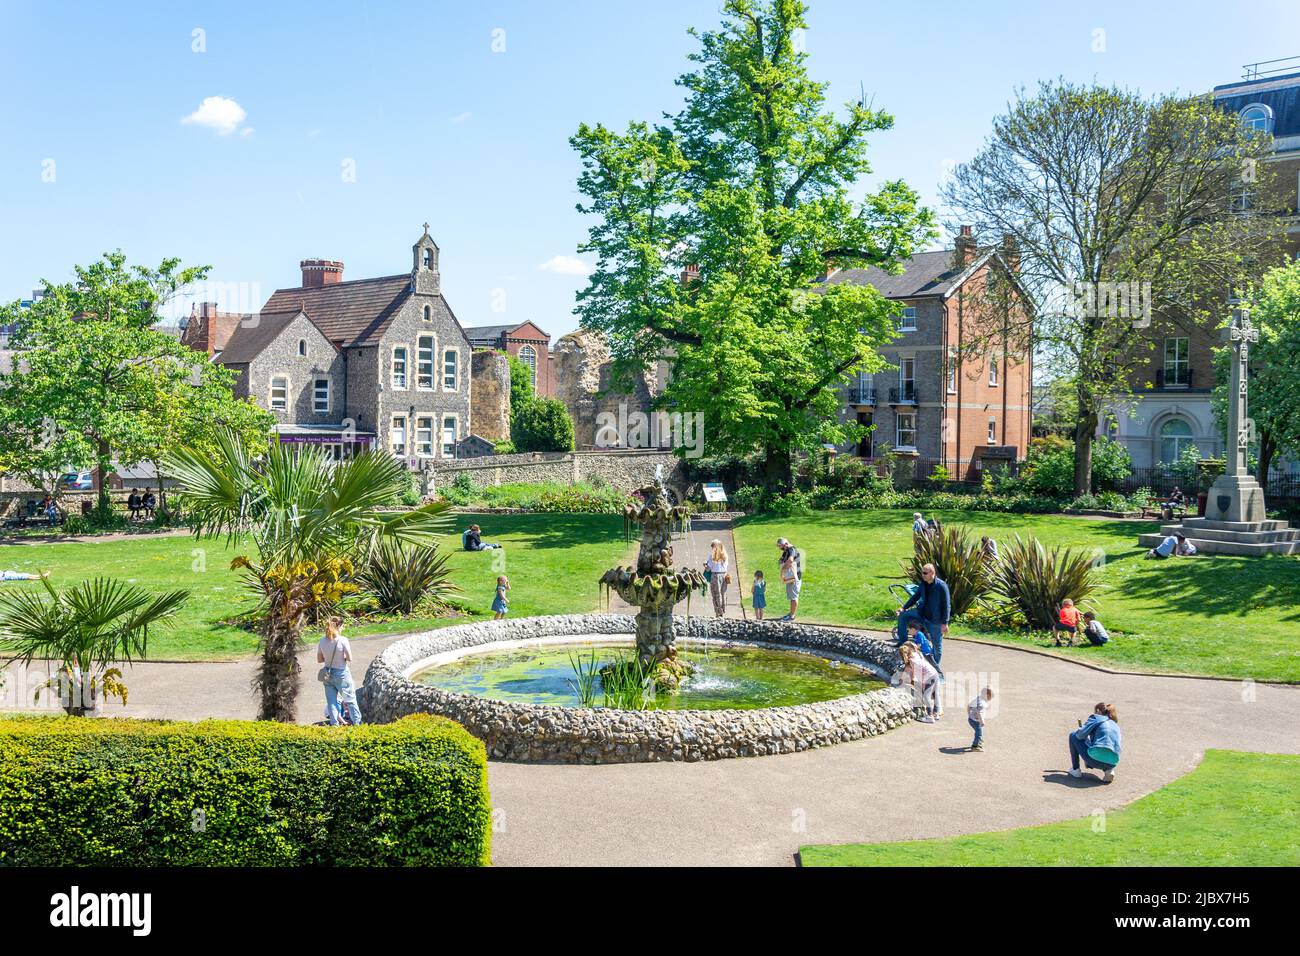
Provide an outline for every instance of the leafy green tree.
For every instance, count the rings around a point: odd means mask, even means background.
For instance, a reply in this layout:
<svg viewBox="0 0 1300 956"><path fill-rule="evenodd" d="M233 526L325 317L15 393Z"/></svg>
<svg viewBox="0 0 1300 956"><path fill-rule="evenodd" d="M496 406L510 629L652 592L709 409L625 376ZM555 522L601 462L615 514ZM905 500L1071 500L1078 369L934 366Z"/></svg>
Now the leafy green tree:
<svg viewBox="0 0 1300 956"><path fill-rule="evenodd" d="M516 449L521 452L534 451L573 451L575 446L575 435L572 421L563 402L551 397L532 400L512 415L512 440Z"/></svg>
<svg viewBox="0 0 1300 956"><path fill-rule="evenodd" d="M1020 91L1006 114L995 119L989 140L973 159L958 167L942 193L957 222L973 224L977 241L1004 240L1019 259L1018 277L1034 308L1006 328L992 328L967 335L962 350L980 354L1008 339L1018 350L1036 349L1046 366L1074 381L1077 408L1073 490L1077 496L1091 491L1093 440L1104 409L1114 394L1128 391L1149 362L1156 337L1142 331L1143 324L1217 325L1228 298L1276 256L1285 226L1277 213L1287 206L1264 159L1273 148L1269 136L1244 130L1235 115L1217 108L1209 97L1161 97L1149 99L1121 88L1079 85L1060 80L1042 83L1035 92Z"/></svg>
<svg viewBox="0 0 1300 956"><path fill-rule="evenodd" d="M182 267L178 259L166 259L156 268L128 264L120 250L76 271L77 281L58 285L45 281L45 296L25 310L16 303L0 307L0 321L17 325L11 344L16 353L14 371L0 383L0 467L37 481L68 468L95 468L105 477L116 460L127 466L146 460L157 461L164 450L183 444L212 448L216 429L230 426L251 440L265 440L274 418L251 402L233 398L234 374L156 327L161 309L180 289L207 276L208 267ZM107 509L107 489L101 480L99 508Z"/></svg>
<svg viewBox="0 0 1300 956"><path fill-rule="evenodd" d="M111 665L141 659L146 655L149 630L171 619L192 593L184 589L157 594L106 577L84 581L59 593L44 574L40 580L45 594L33 589L0 594L0 647L28 666L35 658L57 662L56 674L42 688L59 693L66 713L79 717L96 711L101 701L112 695L126 704L128 693L120 668Z"/></svg>
<svg viewBox="0 0 1300 956"><path fill-rule="evenodd" d="M686 94L683 110L658 125L635 121L622 133L583 123L570 141L582 160L579 210L596 218L581 249L597 256L597 265L576 306L584 327L604 333L614 358L615 385L629 389L633 375L663 358L672 361L673 375L658 403L662 409L704 413L708 454L762 452L766 485L789 487L793 452L860 438L861 426L838 421L838 389L853 373L886 367L876 349L893 337L895 308L869 285L814 285L832 265L894 267L933 235L933 218L906 184L894 180L856 202L849 191L868 170L866 137L892 126L892 117L860 101L848 104L842 118L825 109L826 86L809 78L797 35L806 27L806 6L798 0L725 0L721 28L700 33L691 71L677 79Z"/></svg>
<svg viewBox="0 0 1300 956"><path fill-rule="evenodd" d="M1037 493L1057 497L1069 497L1074 487L1074 473L1075 449L1070 441L1058 435L1032 441L1022 472L1024 484ZM1127 450L1120 444L1105 437L1097 437L1092 457L1092 486L1111 485L1132 474L1131 459Z"/></svg>
<svg viewBox="0 0 1300 956"><path fill-rule="evenodd" d="M1260 341L1251 348L1248 412L1253 428L1257 456L1256 479L1264 485L1273 462L1281 455L1300 455L1300 262L1293 262L1269 271L1248 298L1251 321L1259 329ZM1220 427L1226 432L1227 412L1226 404L1232 351L1224 347L1215 354L1218 383L1213 400Z"/></svg>
<svg viewBox="0 0 1300 956"><path fill-rule="evenodd" d="M261 666L254 683L260 695L259 719L294 722L300 672L297 656L305 623L319 609L332 607L356 587L353 577L383 540L426 546L454 526L443 502L404 511L386 510L406 489L406 468L383 452L370 452L336 464L315 448L296 451L281 443L247 445L235 431L224 427L216 432L215 451L182 447L164 457L166 472L177 479L196 538L220 537L253 544L252 556L237 556L232 566L243 570L263 609Z"/></svg>

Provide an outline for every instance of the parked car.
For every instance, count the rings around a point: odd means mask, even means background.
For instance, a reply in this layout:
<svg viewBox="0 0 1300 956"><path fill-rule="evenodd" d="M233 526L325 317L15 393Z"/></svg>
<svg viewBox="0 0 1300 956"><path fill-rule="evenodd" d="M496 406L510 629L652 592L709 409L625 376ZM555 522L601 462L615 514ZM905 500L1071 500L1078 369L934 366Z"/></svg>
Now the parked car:
<svg viewBox="0 0 1300 956"><path fill-rule="evenodd" d="M69 473L62 476L61 480L61 484L64 489L71 490L93 490L94 485L93 476L90 471L81 471L83 472Z"/></svg>

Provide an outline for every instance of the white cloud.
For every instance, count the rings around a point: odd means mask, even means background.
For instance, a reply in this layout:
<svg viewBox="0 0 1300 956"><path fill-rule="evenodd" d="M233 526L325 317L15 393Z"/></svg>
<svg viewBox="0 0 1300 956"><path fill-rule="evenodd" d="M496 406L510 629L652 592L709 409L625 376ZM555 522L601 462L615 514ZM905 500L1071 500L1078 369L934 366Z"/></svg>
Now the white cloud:
<svg viewBox="0 0 1300 956"><path fill-rule="evenodd" d="M451 118L451 122L454 124L460 124L469 120L472 116L472 112L468 111L464 111Z"/></svg>
<svg viewBox="0 0 1300 956"><path fill-rule="evenodd" d="M180 120L184 124L202 126L211 129L224 136L234 133L246 119L247 113L235 100L218 95L204 98L196 111ZM245 128L244 135L248 135L251 129Z"/></svg>
<svg viewBox="0 0 1300 956"><path fill-rule="evenodd" d="M557 255L538 266L539 270L553 272L566 275L581 276L585 277L592 272L592 267L587 263L575 257L563 255Z"/></svg>

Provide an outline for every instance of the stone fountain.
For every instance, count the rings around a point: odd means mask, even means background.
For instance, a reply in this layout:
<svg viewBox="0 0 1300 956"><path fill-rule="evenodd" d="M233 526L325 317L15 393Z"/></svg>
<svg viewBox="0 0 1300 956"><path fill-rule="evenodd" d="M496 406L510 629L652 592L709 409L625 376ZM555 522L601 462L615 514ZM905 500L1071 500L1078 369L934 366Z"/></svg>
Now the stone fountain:
<svg viewBox="0 0 1300 956"><path fill-rule="evenodd" d="M694 590L706 587L701 571L673 567L672 529L675 522L685 524L689 512L685 505L671 505L661 478L637 491L643 503L627 506L623 513L626 520L642 528L636 566L612 568L602 576L601 583L613 590L625 601L639 608L635 618L635 635L638 655L643 663L657 663L655 682L662 689L672 689L690 672L690 665L677 657L673 624L673 608Z"/></svg>

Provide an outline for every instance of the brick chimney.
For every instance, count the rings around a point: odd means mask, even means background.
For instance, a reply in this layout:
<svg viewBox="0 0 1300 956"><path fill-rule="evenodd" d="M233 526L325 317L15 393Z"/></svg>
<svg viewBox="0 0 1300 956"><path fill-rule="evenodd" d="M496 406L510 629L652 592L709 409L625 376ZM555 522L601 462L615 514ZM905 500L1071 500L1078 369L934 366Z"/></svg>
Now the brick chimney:
<svg viewBox="0 0 1300 956"><path fill-rule="evenodd" d="M302 277L302 288L317 288L342 282L344 263L339 261L316 259L307 259L300 262Z"/></svg>
<svg viewBox="0 0 1300 956"><path fill-rule="evenodd" d="M1020 262L1020 255L1018 245L1014 237L1009 233L1003 235L1000 245L1000 252L1002 257L1012 272L1019 272Z"/></svg>
<svg viewBox="0 0 1300 956"><path fill-rule="evenodd" d="M954 257L954 268L961 270L966 268L974 259L977 249L971 225L960 225L960 233L955 242Z"/></svg>
<svg viewBox="0 0 1300 956"><path fill-rule="evenodd" d="M680 282L683 288L693 285L698 284L700 280L700 271L698 265L692 263L685 266L680 276Z"/></svg>
<svg viewBox="0 0 1300 956"><path fill-rule="evenodd" d="M219 311L217 302L205 302L192 305L192 310L181 336L181 343L211 356L223 349L234 331L247 316L239 313L227 313Z"/></svg>

